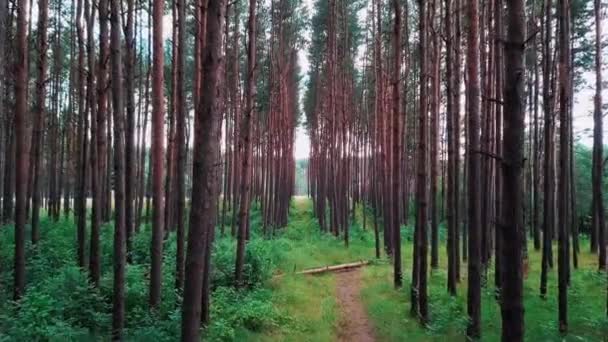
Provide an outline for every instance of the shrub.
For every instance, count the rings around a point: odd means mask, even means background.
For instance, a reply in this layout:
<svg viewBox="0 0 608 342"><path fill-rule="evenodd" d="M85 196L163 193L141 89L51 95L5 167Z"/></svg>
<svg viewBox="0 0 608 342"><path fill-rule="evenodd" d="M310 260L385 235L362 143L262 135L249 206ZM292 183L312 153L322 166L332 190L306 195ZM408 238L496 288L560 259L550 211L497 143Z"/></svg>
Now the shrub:
<svg viewBox="0 0 608 342"><path fill-rule="evenodd" d="M240 291L227 287L221 287L214 291L212 295L211 318L211 323L206 332L206 338L210 340L228 341L234 339L236 329L241 326L255 332L259 332L265 328L269 328L278 325L281 319L279 314L273 306L271 292L265 289L257 289L250 291Z"/></svg>
<svg viewBox="0 0 608 342"><path fill-rule="evenodd" d="M56 275L37 285L29 287L27 293L21 300L18 307L13 305L6 316L0 316L1 323L11 340L19 341L30 340L69 340L84 339L93 332L104 330L109 323L108 306L99 292L90 285L86 277L77 267L67 266L57 271Z"/></svg>
<svg viewBox="0 0 608 342"><path fill-rule="evenodd" d="M284 252L285 243L282 239L270 240L255 237L247 243L245 258L244 273L244 282L248 288L254 288L260 286L269 279L271 278L276 267L277 262L281 259ZM235 243L231 238L221 238L215 242L213 258L212 277L212 284L214 289L224 286L228 287L234 285L234 272L236 256Z"/></svg>

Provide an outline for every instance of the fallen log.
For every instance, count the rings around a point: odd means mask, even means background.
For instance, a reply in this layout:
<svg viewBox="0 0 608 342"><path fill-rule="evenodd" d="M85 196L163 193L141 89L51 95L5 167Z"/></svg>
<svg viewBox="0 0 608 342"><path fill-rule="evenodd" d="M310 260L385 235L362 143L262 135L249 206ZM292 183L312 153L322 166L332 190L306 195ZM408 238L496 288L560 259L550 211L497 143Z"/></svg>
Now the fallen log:
<svg viewBox="0 0 608 342"><path fill-rule="evenodd" d="M326 266L317 268L309 269L297 272L295 274L312 275L321 274L331 272L337 272L344 271L365 266L371 263L368 261L361 261L357 262L337 265Z"/></svg>

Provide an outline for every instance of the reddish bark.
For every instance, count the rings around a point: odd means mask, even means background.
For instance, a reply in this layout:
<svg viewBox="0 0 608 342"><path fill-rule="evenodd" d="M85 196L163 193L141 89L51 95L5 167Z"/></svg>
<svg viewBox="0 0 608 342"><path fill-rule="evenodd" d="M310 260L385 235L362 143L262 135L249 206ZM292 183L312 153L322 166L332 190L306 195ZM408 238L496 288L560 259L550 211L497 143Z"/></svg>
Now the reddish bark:
<svg viewBox="0 0 608 342"><path fill-rule="evenodd" d="M164 98L163 85L164 75L163 71L164 65L163 34L163 0L153 0L152 18L153 22L153 49L152 84L152 174L153 178L152 185L153 207L151 254L151 263L149 301L152 308L157 308L160 303L162 276L162 258L164 229L163 224L164 205L163 190L163 179L164 172L163 165L164 143Z"/></svg>
<svg viewBox="0 0 608 342"><path fill-rule="evenodd" d="M237 241L237 252L235 270L235 285L238 287L243 286L243 270L245 258L245 249L247 230L249 223L250 199L252 168L252 143L251 139L252 125L257 90L256 89L255 68L256 70L256 8L257 0L249 0L248 37L247 60L248 66L247 71L246 104L241 132L242 136L241 140L241 144L243 148L242 167L243 178L241 182L240 201L238 226Z"/></svg>
<svg viewBox="0 0 608 342"><path fill-rule="evenodd" d="M203 298L208 298L208 294L202 293L208 291L209 287L204 285L205 273L209 273L209 257L216 217L217 199L219 188L219 167L218 163L221 117L217 107L219 76L219 72L222 56L220 55L223 20L226 5L223 0L209 0L206 9L207 23L205 31L206 39L204 58L202 62L203 70L202 78L201 99L195 115L194 155L193 164L193 186L185 270L186 280L184 287L184 303L182 311L182 325L181 340L190 342L199 341L201 315L202 311L208 312L208 299L203 303Z"/></svg>
<svg viewBox="0 0 608 342"><path fill-rule="evenodd" d="M28 64L27 13L29 4L27 0L19 0L17 4L17 22L15 58L14 70L15 74L15 117L14 115L16 161L14 165L15 169L15 244L14 267L14 288L13 299L18 300L24 295L26 282L25 237L26 214L25 210L26 202L28 161L29 163L27 140L27 78Z"/></svg>

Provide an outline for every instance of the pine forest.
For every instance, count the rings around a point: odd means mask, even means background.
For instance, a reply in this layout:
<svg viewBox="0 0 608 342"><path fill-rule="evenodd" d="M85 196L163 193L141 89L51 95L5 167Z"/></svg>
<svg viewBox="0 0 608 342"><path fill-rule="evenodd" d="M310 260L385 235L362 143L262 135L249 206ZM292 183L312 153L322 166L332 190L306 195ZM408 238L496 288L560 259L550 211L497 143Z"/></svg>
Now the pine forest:
<svg viewBox="0 0 608 342"><path fill-rule="evenodd" d="M0 0L0 341L313 341L363 342L384 341L608 341L608 156L604 143L604 118L608 113L608 33L607 0Z"/></svg>

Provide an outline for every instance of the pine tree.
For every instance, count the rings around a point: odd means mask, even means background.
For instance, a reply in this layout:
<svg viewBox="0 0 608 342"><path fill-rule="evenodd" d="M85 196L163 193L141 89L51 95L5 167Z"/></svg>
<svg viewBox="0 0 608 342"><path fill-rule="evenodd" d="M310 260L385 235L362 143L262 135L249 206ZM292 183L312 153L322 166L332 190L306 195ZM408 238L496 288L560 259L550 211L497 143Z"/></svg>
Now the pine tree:
<svg viewBox="0 0 608 342"><path fill-rule="evenodd" d="M152 183L153 207L151 254L151 262L150 283L149 300L151 308L158 308L161 298L163 237L164 233L163 221L164 208L163 185L164 165L163 167L164 141L164 94L163 90L164 74L163 25L162 21L163 11L163 0L152 0L153 38L152 93L152 171L153 179Z"/></svg>
<svg viewBox="0 0 608 342"><path fill-rule="evenodd" d="M205 273L209 273L209 265L207 256L210 252L211 244L216 217L217 197L219 189L219 171L217 163L219 148L220 123L221 119L217 107L219 75L219 66L223 57L220 55L223 20L226 5L223 0L208 0L206 16L206 26L205 30L206 38L204 57L202 61L203 72L201 76L205 81L202 85L201 92L202 96L195 115L194 148L192 195L185 270L186 278L184 289L184 304L182 310L182 325L181 340L190 342L199 341L199 333L202 311L209 311L204 307L209 305L208 300L202 303L203 298L209 298L203 291L208 291L208 286L203 290Z"/></svg>
<svg viewBox="0 0 608 342"><path fill-rule="evenodd" d="M500 231L501 249L501 284L502 341L524 341L523 274L523 263L522 242L525 232L523 216L523 183L525 112L524 81L524 57L526 24L525 19L525 5L523 0L507 1L507 43L505 47L505 59L511 62L506 63L505 76L504 136L501 168L504 187L502 191L502 211L501 220L497 227Z"/></svg>

